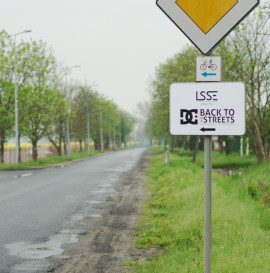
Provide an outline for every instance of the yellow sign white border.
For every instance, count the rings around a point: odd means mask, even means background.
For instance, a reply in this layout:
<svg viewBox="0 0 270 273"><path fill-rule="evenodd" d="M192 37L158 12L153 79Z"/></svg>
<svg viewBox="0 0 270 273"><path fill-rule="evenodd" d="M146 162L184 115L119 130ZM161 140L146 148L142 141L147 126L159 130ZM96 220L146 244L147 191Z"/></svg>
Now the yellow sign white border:
<svg viewBox="0 0 270 273"><path fill-rule="evenodd" d="M225 16L220 19L210 31L205 34L194 22L181 8L177 5L176 0L157 0L156 4L161 8L161 9L173 22L187 37L205 56L211 53L211 52L233 28L237 25L259 4L259 0L238 0L238 2ZM196 1L194 0L188 0L191 1Z"/></svg>

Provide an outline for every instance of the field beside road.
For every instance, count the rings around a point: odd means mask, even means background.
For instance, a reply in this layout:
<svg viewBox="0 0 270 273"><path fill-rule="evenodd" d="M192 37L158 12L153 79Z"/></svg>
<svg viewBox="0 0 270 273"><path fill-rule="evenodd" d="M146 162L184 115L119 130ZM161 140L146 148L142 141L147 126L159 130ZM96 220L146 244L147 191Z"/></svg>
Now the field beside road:
<svg viewBox="0 0 270 273"><path fill-rule="evenodd" d="M192 153L181 151L170 155L170 166L165 166L165 153L156 148L156 154L151 158L150 167L147 171L148 179L146 183L151 195L148 202L144 206L142 210L143 217L140 223L140 229L137 233L136 246L140 248L159 248L159 254L149 257L147 262L127 261L125 264L129 272L146 273L155 272L162 273L189 272L194 273L203 272L204 254L203 238L204 214L204 186L203 153L199 153L196 164L191 163ZM270 164L257 165L254 157L240 157L234 154L228 157L213 152L213 167L219 169L213 171L212 230L212 271L220 273L266 273L270 271L270 217L269 190L270 176L269 172ZM224 175L228 173L233 176Z"/></svg>
<svg viewBox="0 0 270 273"><path fill-rule="evenodd" d="M41 158L36 161L32 160L29 160L25 162L22 162L18 164L11 163L11 164L6 163L4 164L0 164L0 170L12 170L29 169L36 168L36 169L50 166L55 165L61 165L67 163L71 161L79 160L85 158L85 159L92 156L96 155L100 153L99 151L94 150L92 150L89 156L87 151L79 152L81 151L75 151L70 153L70 157L71 159L69 161L67 155L57 156L58 155Z"/></svg>

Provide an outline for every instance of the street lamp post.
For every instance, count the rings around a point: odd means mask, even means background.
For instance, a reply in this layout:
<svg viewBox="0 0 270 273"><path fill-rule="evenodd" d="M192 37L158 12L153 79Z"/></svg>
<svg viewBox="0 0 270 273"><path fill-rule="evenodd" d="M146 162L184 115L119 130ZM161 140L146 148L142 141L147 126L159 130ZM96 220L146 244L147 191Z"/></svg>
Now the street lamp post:
<svg viewBox="0 0 270 273"><path fill-rule="evenodd" d="M67 130L67 134L66 132L67 138L67 152L68 160L71 160L70 153L70 132L69 128L70 114L70 108L68 109L67 122L66 126ZM74 68L78 68L81 66L79 65L75 65L73 66L67 67L67 69L71 69L72 70ZM68 72L65 73L66 79L66 89L67 87L67 76ZM68 98L68 102L69 104L69 100Z"/></svg>
<svg viewBox="0 0 270 273"><path fill-rule="evenodd" d="M90 126L89 111L89 103L87 98L87 134L88 150L88 155L90 155Z"/></svg>
<svg viewBox="0 0 270 273"><path fill-rule="evenodd" d="M121 135L121 114L120 112L120 117L119 130L119 148L121 149L122 148Z"/></svg>
<svg viewBox="0 0 270 273"><path fill-rule="evenodd" d="M32 31L33 30L25 30L25 31L18 33L14 34L14 43L13 47L14 51L14 80L15 98L15 136L16 140L15 161L17 165L19 162L19 139L18 120L18 109L17 88L17 61L16 42L16 36L17 36L24 33L28 33Z"/></svg>
<svg viewBox="0 0 270 273"><path fill-rule="evenodd" d="M114 151L116 147L116 140L115 127L114 128L114 133L113 131L114 136L114 140L113 149Z"/></svg>
<svg viewBox="0 0 270 273"><path fill-rule="evenodd" d="M100 140L101 144L100 142L101 147L100 148L101 152L103 152L103 128L102 128L103 126L102 121L103 123L102 118L102 112L101 97L100 99L100 138L101 138Z"/></svg>
<svg viewBox="0 0 270 273"><path fill-rule="evenodd" d="M67 122L67 150L68 160L72 159L70 157L70 132L69 127L70 113L70 109L68 109Z"/></svg>

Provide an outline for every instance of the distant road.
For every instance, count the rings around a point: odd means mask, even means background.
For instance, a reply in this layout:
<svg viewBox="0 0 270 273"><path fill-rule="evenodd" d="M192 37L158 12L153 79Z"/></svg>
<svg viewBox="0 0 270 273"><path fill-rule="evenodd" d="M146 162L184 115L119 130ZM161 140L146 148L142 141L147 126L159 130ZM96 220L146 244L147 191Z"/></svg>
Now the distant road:
<svg viewBox="0 0 270 273"><path fill-rule="evenodd" d="M117 194L113 187L121 174L130 170L138 162L146 148L137 148L135 149L109 153L93 157L81 162L73 163L63 168L56 168L31 171L10 171L0 172L0 273L46 272L52 265L52 257L61 257L64 249L76 247L77 235L85 231L85 219L94 220L102 215L102 210L111 197Z"/></svg>

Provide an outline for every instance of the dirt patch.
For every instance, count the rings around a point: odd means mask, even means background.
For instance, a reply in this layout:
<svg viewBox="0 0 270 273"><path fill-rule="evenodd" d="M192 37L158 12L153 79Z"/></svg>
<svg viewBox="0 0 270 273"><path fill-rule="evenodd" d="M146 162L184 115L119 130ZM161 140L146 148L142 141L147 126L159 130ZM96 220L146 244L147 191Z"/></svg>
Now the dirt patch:
<svg viewBox="0 0 270 273"><path fill-rule="evenodd" d="M117 184L117 190L120 196L113 197L110 204L106 210L104 216L96 221L94 225L91 225L89 232L79 237L79 249L64 253L71 257L69 260L63 261L61 265L52 272L57 273L84 273L88 272L95 273L117 273L126 272L125 268L120 264L127 261L144 261L146 257L158 251L154 249L137 249L134 245L134 234L136 231L135 226L138 225L140 216L138 213L142 205L146 200L148 195L144 182L146 177L144 173L148 166L150 152L146 151L134 169L122 175L120 180Z"/></svg>

